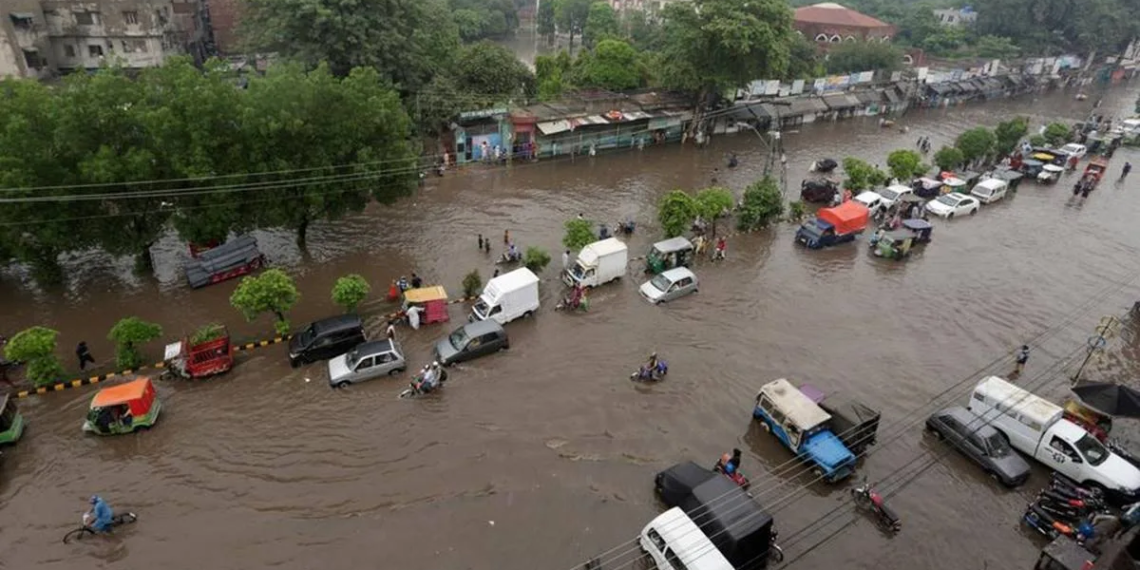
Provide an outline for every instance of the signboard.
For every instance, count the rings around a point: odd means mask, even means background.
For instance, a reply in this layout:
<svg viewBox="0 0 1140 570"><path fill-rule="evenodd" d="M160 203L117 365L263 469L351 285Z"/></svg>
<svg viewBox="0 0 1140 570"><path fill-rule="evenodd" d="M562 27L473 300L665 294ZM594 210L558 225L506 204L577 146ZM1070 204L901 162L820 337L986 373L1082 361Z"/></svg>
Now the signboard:
<svg viewBox="0 0 1140 570"><path fill-rule="evenodd" d="M920 82L926 80L929 72L929 67L921 67L916 69L917 77Z"/></svg>
<svg viewBox="0 0 1140 570"><path fill-rule="evenodd" d="M765 88L764 94L769 96L778 94L780 90L780 80L768 80Z"/></svg>
<svg viewBox="0 0 1140 570"><path fill-rule="evenodd" d="M874 71L865 71L858 74L857 83L869 83L873 81Z"/></svg>
<svg viewBox="0 0 1140 570"><path fill-rule="evenodd" d="M499 115L504 115L508 113L508 108L492 108L483 110L463 112L459 114L459 118L461 121L466 120L471 120L487 118Z"/></svg>
<svg viewBox="0 0 1140 570"><path fill-rule="evenodd" d="M813 91L817 93L824 91L826 87L826 82L827 82L826 78L816 78L813 83Z"/></svg>
<svg viewBox="0 0 1140 570"><path fill-rule="evenodd" d="M756 80L749 83L748 89L750 94L758 96L764 94L765 85L765 81Z"/></svg>
<svg viewBox="0 0 1140 570"><path fill-rule="evenodd" d="M896 71L891 73L890 77L890 81L893 82L897 82L901 80L902 76L902 72L900 71Z"/></svg>
<svg viewBox="0 0 1140 570"><path fill-rule="evenodd" d="M797 95L802 93L804 89L805 81L801 79L793 82L791 86L790 93L794 95Z"/></svg>

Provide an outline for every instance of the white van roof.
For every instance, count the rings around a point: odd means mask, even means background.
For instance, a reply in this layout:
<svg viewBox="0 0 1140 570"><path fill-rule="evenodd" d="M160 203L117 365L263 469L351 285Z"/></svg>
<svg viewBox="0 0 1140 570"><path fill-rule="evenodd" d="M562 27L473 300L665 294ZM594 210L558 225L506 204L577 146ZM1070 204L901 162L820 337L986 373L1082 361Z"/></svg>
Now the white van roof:
<svg viewBox="0 0 1140 570"><path fill-rule="evenodd" d="M980 181L975 187L975 189L979 187L994 191L1008 186L1008 183L1003 180L995 178L990 178Z"/></svg>
<svg viewBox="0 0 1140 570"><path fill-rule="evenodd" d="M891 190L901 195L909 193L913 193L913 188L900 184L888 185L887 189Z"/></svg>
<svg viewBox="0 0 1140 570"><path fill-rule="evenodd" d="M622 251L627 251L628 248L626 244L617 238L610 238L599 241L589 244L583 248L578 257L584 266L589 266L595 264L598 258Z"/></svg>
<svg viewBox="0 0 1140 570"><path fill-rule="evenodd" d="M732 570L733 566L713 544L706 535L680 507L674 507L652 520L645 528L643 534L650 529L655 530L670 547L688 570Z"/></svg>
<svg viewBox="0 0 1140 570"><path fill-rule="evenodd" d="M491 279L486 286L484 293L487 297L494 299L501 295L505 291L510 291L517 290L530 285L530 284L539 282L539 278L527 268L523 267Z"/></svg>
<svg viewBox="0 0 1140 570"><path fill-rule="evenodd" d="M818 405L785 379L778 379L763 386L760 391L769 398L792 423L800 429L805 431L827 422L831 419L831 416Z"/></svg>
<svg viewBox="0 0 1140 570"><path fill-rule="evenodd" d="M1063 409L1058 405L1037 396L997 376L989 376L980 381L974 390L983 394L986 398L1002 404L1016 411L1027 418L1044 426L1049 424L1063 415Z"/></svg>

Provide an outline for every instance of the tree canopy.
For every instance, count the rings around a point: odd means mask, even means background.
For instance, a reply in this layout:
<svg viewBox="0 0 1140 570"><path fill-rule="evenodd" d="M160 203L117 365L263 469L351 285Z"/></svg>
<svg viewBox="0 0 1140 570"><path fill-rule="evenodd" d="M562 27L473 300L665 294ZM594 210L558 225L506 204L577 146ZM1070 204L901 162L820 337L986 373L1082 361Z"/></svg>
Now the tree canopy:
<svg viewBox="0 0 1140 570"><path fill-rule="evenodd" d="M828 72L834 74L842 74L856 72L879 70L891 71L900 68L902 64L902 50L890 44L875 42L850 42L837 45L829 51L826 66Z"/></svg>
<svg viewBox="0 0 1140 570"><path fill-rule="evenodd" d="M741 231L753 231L765 227L774 221L780 218L784 210L784 201L776 180L769 176L765 177L749 185L744 191L740 210L737 217L737 228Z"/></svg>
<svg viewBox="0 0 1140 570"><path fill-rule="evenodd" d="M1017 117L1013 119L999 123L995 129L995 150L999 155L1004 156L1013 152L1021 140L1028 132L1028 119L1025 117Z"/></svg>
<svg viewBox="0 0 1140 570"><path fill-rule="evenodd" d="M691 225L699 212L699 207L693 197L679 189L671 191L662 197L658 205L658 220L666 237L675 237L684 233Z"/></svg>
<svg viewBox="0 0 1140 570"><path fill-rule="evenodd" d="M630 90L644 85L646 73L639 54L631 45L621 40L606 39L599 42L592 51L581 54L574 70L573 80L576 85L583 87L592 87L616 91Z"/></svg>
<svg viewBox="0 0 1140 570"><path fill-rule="evenodd" d="M333 302L343 308L347 314L355 312L360 303L369 295L371 288L367 280L362 276L358 274L351 274L338 278L334 284L331 295Z"/></svg>
<svg viewBox="0 0 1140 570"><path fill-rule="evenodd" d="M854 192L865 190L884 184L887 180L887 175L880 169L860 159L852 157L847 157L842 160L843 169L847 177L844 183L844 187Z"/></svg>
<svg viewBox="0 0 1140 570"><path fill-rule="evenodd" d="M259 275L243 277L230 299L231 305L238 309L248 321L252 321L262 314L271 313L276 317L275 326L276 333L283 336L289 334L291 326L285 314L299 301L300 295L292 278L279 269L268 269Z"/></svg>
<svg viewBox="0 0 1140 570"><path fill-rule="evenodd" d="M887 164L893 176L904 183L923 173L925 169L922 164L922 157L917 152L907 149L900 149L892 152L888 155Z"/></svg>
<svg viewBox="0 0 1140 570"><path fill-rule="evenodd" d="M969 163L986 159L994 150L996 142L996 138L993 132L984 127L976 127L960 134L956 139L955 146L961 151L964 162Z"/></svg>
<svg viewBox="0 0 1140 570"><path fill-rule="evenodd" d="M109 332L108 338L116 344L116 366L121 369L134 369L144 363L143 358L138 346L162 337L162 328L157 324L145 321L136 317L126 317L117 322Z"/></svg>
<svg viewBox="0 0 1140 570"><path fill-rule="evenodd" d="M574 39L575 35L581 35L587 20L593 0L548 0L553 4L555 21L558 30L569 35L569 42L572 50Z"/></svg>
<svg viewBox="0 0 1140 570"><path fill-rule="evenodd" d="M618 37L618 19L617 14L608 2L594 2L586 15L586 23L582 25L582 45L591 48L601 40Z"/></svg>
<svg viewBox="0 0 1140 570"><path fill-rule="evenodd" d="M935 153L933 159L935 164L943 171L952 171L959 167L965 160L962 151L955 147L951 146L944 146Z"/></svg>

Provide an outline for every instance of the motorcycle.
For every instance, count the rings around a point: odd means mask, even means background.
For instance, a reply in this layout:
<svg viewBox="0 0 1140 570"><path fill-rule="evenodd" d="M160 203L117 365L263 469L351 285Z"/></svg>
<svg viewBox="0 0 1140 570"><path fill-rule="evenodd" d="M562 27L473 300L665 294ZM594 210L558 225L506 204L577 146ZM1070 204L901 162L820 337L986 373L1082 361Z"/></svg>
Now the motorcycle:
<svg viewBox="0 0 1140 570"><path fill-rule="evenodd" d="M92 522L90 514L85 513L82 517L82 526L66 533L62 540L64 544L97 536L99 533L90 526ZM128 512L112 516L110 528L107 532L111 532L116 528L136 522L138 518L133 512Z"/></svg>
<svg viewBox="0 0 1140 570"><path fill-rule="evenodd" d="M521 262L523 257L522 252L517 250L512 254L509 250L503 252L500 257L496 260L495 264L512 264Z"/></svg>
<svg viewBox="0 0 1140 570"><path fill-rule="evenodd" d="M864 477L862 485L851 490L856 505L865 510L869 510L875 515L878 522L882 527L892 533L898 533L901 529L901 520L896 513L885 504L885 499L877 492L873 488Z"/></svg>
<svg viewBox="0 0 1140 570"><path fill-rule="evenodd" d="M635 230L635 222L632 220L627 220L619 223L618 227L621 232L627 236L633 234Z"/></svg>
<svg viewBox="0 0 1140 570"><path fill-rule="evenodd" d="M777 563L783 562L785 557L783 549L777 543L778 533L775 527L773 526L770 533L769 550L769 558L773 561Z"/></svg>
<svg viewBox="0 0 1140 570"><path fill-rule="evenodd" d="M420 387L423 379L423 372L413 378L408 388L404 389L398 396L398 399L403 399L428 395L443 388L448 376L446 370L440 368L440 376L434 387L428 390L424 390Z"/></svg>
<svg viewBox="0 0 1140 570"><path fill-rule="evenodd" d="M1029 526L1040 533L1048 539L1052 540L1063 534L1067 536L1073 536L1074 532L1072 527L1057 520L1041 509L1036 505L1032 503L1028 505L1023 517L1023 521Z"/></svg>
<svg viewBox="0 0 1140 570"><path fill-rule="evenodd" d="M1069 495L1072 498L1082 499L1086 498L1090 499L1094 499L1104 502L1103 491L1097 488L1088 488L1080 485L1071 479L1059 473L1054 473L1050 483L1050 489L1056 491Z"/></svg>
<svg viewBox="0 0 1140 570"><path fill-rule="evenodd" d="M655 367L651 369L647 366L643 365L636 371L630 375L630 379L634 381L653 382L663 380L668 372L668 364L663 360L659 359Z"/></svg>

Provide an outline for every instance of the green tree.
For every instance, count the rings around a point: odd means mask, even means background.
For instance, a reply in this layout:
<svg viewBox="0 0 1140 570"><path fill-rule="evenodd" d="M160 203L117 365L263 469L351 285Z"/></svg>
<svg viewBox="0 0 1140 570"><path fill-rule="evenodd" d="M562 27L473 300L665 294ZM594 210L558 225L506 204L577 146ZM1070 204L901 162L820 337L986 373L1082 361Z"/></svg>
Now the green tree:
<svg viewBox="0 0 1140 570"><path fill-rule="evenodd" d="M249 105L243 125L258 135L251 144L248 167L252 172L274 172L305 168L305 176L285 175L277 186L261 192L263 201L257 221L261 227L282 227L296 231L298 245L305 246L308 228L314 221L338 219L349 213L362 211L371 198L383 203L389 203L410 193L415 186L416 156L409 144L410 123L395 93L384 88L377 71L360 67L343 79L336 78L324 66L307 73L292 65L271 66L265 77L250 82L248 89Z"/></svg>
<svg viewBox="0 0 1140 570"><path fill-rule="evenodd" d="M462 288L465 299L470 299L478 295L483 285L481 277L478 270L473 270L465 275L462 282Z"/></svg>
<svg viewBox="0 0 1140 570"><path fill-rule="evenodd" d="M572 71L573 62L566 51L562 50L556 55L540 55L535 57L535 74L538 85L538 98L543 101L556 100L569 86L569 76Z"/></svg>
<svg viewBox="0 0 1140 570"><path fill-rule="evenodd" d="M572 51L575 35L582 33L593 0L549 0L553 5L555 13L555 21L559 30L569 35L569 46Z"/></svg>
<svg viewBox="0 0 1140 570"><path fill-rule="evenodd" d="M351 274L338 278L334 284L331 295L334 303L342 307L346 313L354 313L359 305L365 300L370 293L371 289L370 285L364 277L358 274Z"/></svg>
<svg viewBox="0 0 1140 570"><path fill-rule="evenodd" d="M807 214L807 210L805 204L799 200L788 203L788 220L794 223L800 222Z"/></svg>
<svg viewBox="0 0 1140 570"><path fill-rule="evenodd" d="M980 160L984 160L993 152L996 141L996 137L992 131L984 127L976 127L960 134L955 141L955 146L962 152L963 158L966 163L972 163Z"/></svg>
<svg viewBox="0 0 1140 570"><path fill-rule="evenodd" d="M225 327L216 323L212 323L203 326L196 330L189 338L190 344L194 345L203 344L223 337L227 334Z"/></svg>
<svg viewBox="0 0 1140 570"><path fill-rule="evenodd" d="M489 36L485 31L488 25L488 13L478 11L471 9L464 8L455 10L452 14L453 19L457 26L460 38L464 41L476 41Z"/></svg>
<svg viewBox="0 0 1140 570"><path fill-rule="evenodd" d="M357 68L375 68L384 81L403 90L418 90L428 83L433 75L446 67L459 45L459 31L451 16L449 5L439 0L423 0L412 2L393 2L386 0L247 0L243 3L242 33L255 51L275 52L313 68L324 61L334 75L344 77Z"/></svg>
<svg viewBox="0 0 1140 570"><path fill-rule="evenodd" d="M893 176L901 181L908 181L917 176L923 173L922 157L917 152L906 149L900 149L892 152L888 155L887 164Z"/></svg>
<svg viewBox="0 0 1140 570"><path fill-rule="evenodd" d="M534 246L528 246L524 254L523 261L524 266L536 274L541 272L550 262L551 258L548 252L541 248Z"/></svg>
<svg viewBox="0 0 1140 570"><path fill-rule="evenodd" d="M144 361L139 349L140 345L150 342L162 336L162 328L157 324L145 321L135 317L126 317L117 322L110 331L108 337L116 346L116 366L121 369L137 369Z"/></svg>
<svg viewBox="0 0 1140 570"><path fill-rule="evenodd" d="M592 48L600 41L609 38L617 38L619 34L619 23L616 13L609 3L604 1L594 1L589 7L586 19L582 29L582 42L585 47Z"/></svg>
<svg viewBox="0 0 1140 570"><path fill-rule="evenodd" d="M490 106L520 98L535 90L535 76L510 50L502 46L488 41L484 41L464 48L458 57L456 75L457 85L460 90L469 93L477 94L475 98L479 106Z"/></svg>
<svg viewBox="0 0 1140 570"><path fill-rule="evenodd" d="M735 201L731 190L721 187L711 187L699 191L694 198L698 213L702 218L712 221L712 236L717 236L717 219L727 212L731 212L735 205Z"/></svg>
<svg viewBox="0 0 1140 570"><path fill-rule="evenodd" d="M645 73L638 52L629 44L621 40L605 39L597 43L592 52L581 54L574 70L575 84L582 87L593 87L616 91L625 91L639 87L642 83Z"/></svg>
<svg viewBox="0 0 1140 570"><path fill-rule="evenodd" d="M737 218L737 229L745 232L758 230L765 227L782 216L784 211L784 201L776 180L770 176L766 176L750 185L744 190L741 206Z"/></svg>
<svg viewBox="0 0 1140 570"><path fill-rule="evenodd" d="M693 197L681 190L672 190L661 199L658 206L658 220L667 238L679 236L684 233L692 224L699 212L699 207Z"/></svg>
<svg viewBox="0 0 1140 570"><path fill-rule="evenodd" d="M4 347L5 358L10 361L26 362L26 376L38 386L55 383L63 375L63 367L55 354L58 332L44 327L36 326L20 332L13 336Z"/></svg>
<svg viewBox="0 0 1140 570"><path fill-rule="evenodd" d="M878 168L862 160L852 157L848 157L842 160L843 168L847 178L844 182L844 187L855 193L875 187L884 184L888 179L888 175Z"/></svg>
<svg viewBox="0 0 1140 570"><path fill-rule="evenodd" d="M668 3L663 10L665 39L662 51L663 68L661 74L665 87L697 93L696 120L690 122L690 129L696 129L700 123L700 113L709 95L733 90L759 78L782 78L788 68L794 31L792 27L792 11L784 0L693 0Z"/></svg>
<svg viewBox="0 0 1140 570"><path fill-rule="evenodd" d="M902 66L902 50L888 43L872 42L844 42L829 50L826 66L828 72L834 74L842 74L855 72L884 70L891 71L898 69Z"/></svg>
<svg viewBox="0 0 1140 570"><path fill-rule="evenodd" d="M626 31L629 40L638 50L656 50L660 48L663 39L662 28L658 19L639 9L625 8L620 12L620 28Z"/></svg>
<svg viewBox="0 0 1140 570"><path fill-rule="evenodd" d="M290 324L285 314L299 301L300 294L292 278L279 269L269 269L257 276L248 276L243 278L230 298L231 305L238 309L248 321L252 321L263 313L271 313L276 317L275 328L277 334L283 336L290 333Z"/></svg>
<svg viewBox="0 0 1140 570"><path fill-rule="evenodd" d="M578 250L595 241L595 238L592 225L588 220L574 218L564 223L565 233L561 243L570 250Z"/></svg>
<svg viewBox="0 0 1140 570"><path fill-rule="evenodd" d="M933 160L940 170L945 171L952 171L956 169L966 161L961 150L956 147L948 146L944 146L935 153Z"/></svg>
<svg viewBox="0 0 1140 570"><path fill-rule="evenodd" d="M1061 146L1068 141L1070 134L1070 130L1068 126L1062 123L1050 123L1045 129L1043 135L1049 145L1055 147Z"/></svg>
<svg viewBox="0 0 1140 570"><path fill-rule="evenodd" d="M1006 59L1010 59L1018 57L1021 51L1011 38L989 35L978 37L973 43L974 50L978 57L987 58Z"/></svg>
<svg viewBox="0 0 1140 570"><path fill-rule="evenodd" d="M995 129L995 151L1000 156L1010 155L1017 147L1022 138L1028 133L1028 119L1025 117L1017 117L1011 120L1000 122Z"/></svg>
<svg viewBox="0 0 1140 570"><path fill-rule="evenodd" d="M1036 134L1029 137L1028 141L1032 147L1042 147L1047 146L1048 142L1044 136Z"/></svg>
<svg viewBox="0 0 1140 570"><path fill-rule="evenodd" d="M789 64L785 78L790 80L803 79L812 79L826 74L826 69L822 62L818 46L814 42L799 34L796 34L790 47Z"/></svg>
<svg viewBox="0 0 1140 570"><path fill-rule="evenodd" d="M554 41L556 28L555 5L555 1L546 1L539 4L536 16L536 29L538 34L546 38L549 45L553 45Z"/></svg>

